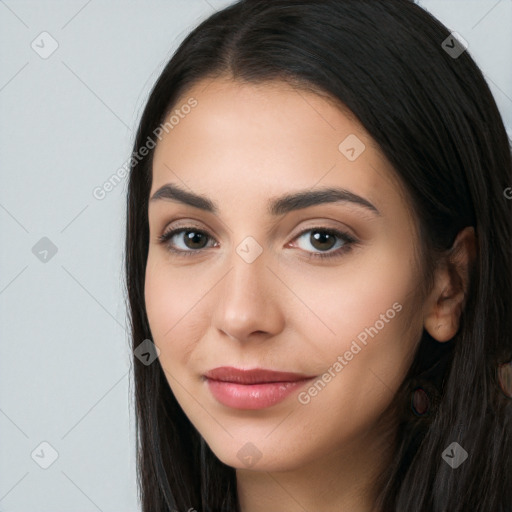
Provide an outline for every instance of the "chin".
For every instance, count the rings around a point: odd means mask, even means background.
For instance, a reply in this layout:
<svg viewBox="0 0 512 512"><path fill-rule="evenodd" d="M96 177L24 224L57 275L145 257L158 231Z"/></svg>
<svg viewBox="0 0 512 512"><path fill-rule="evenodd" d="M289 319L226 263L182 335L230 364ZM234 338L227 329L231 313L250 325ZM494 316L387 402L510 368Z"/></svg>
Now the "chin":
<svg viewBox="0 0 512 512"><path fill-rule="evenodd" d="M277 447L268 442L238 442L234 440L230 447L220 441L220 446L208 443L212 451L219 460L226 465L238 470L246 470L272 472L288 471L296 469L304 465L305 460L291 449L284 451L276 450ZM296 445L300 445L301 441L297 441Z"/></svg>

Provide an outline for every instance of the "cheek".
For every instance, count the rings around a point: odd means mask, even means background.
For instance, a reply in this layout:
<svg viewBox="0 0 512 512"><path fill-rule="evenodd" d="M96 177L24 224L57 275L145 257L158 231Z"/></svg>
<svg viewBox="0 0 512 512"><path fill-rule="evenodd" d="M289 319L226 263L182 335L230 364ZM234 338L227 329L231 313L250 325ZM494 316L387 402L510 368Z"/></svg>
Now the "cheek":
<svg viewBox="0 0 512 512"><path fill-rule="evenodd" d="M411 320L411 294L417 287L412 258L407 257L407 251L400 254L400 250L389 247L387 250L372 251L366 250L364 256L350 255L351 260L335 268L316 269L317 274L288 276L289 281L294 283L294 293L303 300L304 304L294 301L295 320L302 323L303 330L310 333L310 337L326 349L332 348L331 353L349 349L350 342L361 334L360 338L364 340L366 329L376 325L379 334L373 339L383 337L384 333L401 333ZM401 335L395 342L400 343L403 337Z"/></svg>
<svg viewBox="0 0 512 512"><path fill-rule="evenodd" d="M342 417L346 417L346 411L351 410L355 421L370 421L383 411L391 401L412 362L412 357L422 331L421 317L413 302L411 293L417 288L413 259L400 247L391 248L391 243L390 248L360 258L355 264L329 269L330 276L323 275L321 281L311 282L311 277L307 280L296 275L296 294L305 298L305 302L314 314L307 312L304 307L296 302L295 320L297 327L311 343L303 352L303 356L310 364L309 368L323 375L329 383L324 387L320 385L303 396L303 403L309 401L321 417L323 408L331 409Z"/></svg>
<svg viewBox="0 0 512 512"><path fill-rule="evenodd" d="M187 364L190 355L199 340L203 337L209 323L209 314L204 310L207 297L214 285L207 271L202 276L195 266L175 268L165 262L165 257L162 262L158 256L153 257L149 256L146 270L145 287L145 302L148 319L154 343L161 351L160 360L164 366L175 370L179 367L183 368Z"/></svg>
<svg viewBox="0 0 512 512"><path fill-rule="evenodd" d="M309 361L310 367L318 372L326 385L318 384L306 389L299 399L309 414L306 428L311 436L324 432L323 442L327 448L333 439L342 440L353 435L375 422L390 404L408 370L421 330L421 324L414 318L415 312L409 301L409 294L414 278L405 271L393 276L383 267L371 275L354 273L329 282L329 287L314 293L316 298L309 295L313 309L322 320L334 333L321 324L315 315L304 315L300 328L312 342L303 354L304 359Z"/></svg>

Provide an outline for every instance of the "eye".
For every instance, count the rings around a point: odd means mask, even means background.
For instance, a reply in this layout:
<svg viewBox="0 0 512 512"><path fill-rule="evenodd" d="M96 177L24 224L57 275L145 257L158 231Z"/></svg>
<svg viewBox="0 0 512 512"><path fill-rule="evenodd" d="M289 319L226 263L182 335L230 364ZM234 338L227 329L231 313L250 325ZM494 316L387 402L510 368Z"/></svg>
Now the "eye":
<svg viewBox="0 0 512 512"><path fill-rule="evenodd" d="M170 230L158 237L158 242L167 246L168 250L171 252L187 256L206 248L206 243L210 237L208 233L190 226ZM182 239L182 248L175 249L175 244L171 241L176 238L177 239ZM186 235L183 237L180 235Z"/></svg>
<svg viewBox="0 0 512 512"><path fill-rule="evenodd" d="M316 227L303 230L296 238L296 240L302 240L320 252L312 252L306 249L308 253L308 258L327 258L338 257L349 251L358 241L353 237L347 233L332 228L322 227ZM336 250L331 250L337 245Z"/></svg>
<svg viewBox="0 0 512 512"><path fill-rule="evenodd" d="M293 240L302 240L303 243L312 245L315 252L305 249L308 254L307 258L327 258L338 257L349 251L353 245L359 243L355 238L347 233L332 228L322 227L317 227L304 230ZM213 239L206 231L198 229L192 226L188 226L169 230L157 238L159 243L165 245L170 252L180 255L189 256L208 248L208 241ZM336 246L335 250L331 250Z"/></svg>

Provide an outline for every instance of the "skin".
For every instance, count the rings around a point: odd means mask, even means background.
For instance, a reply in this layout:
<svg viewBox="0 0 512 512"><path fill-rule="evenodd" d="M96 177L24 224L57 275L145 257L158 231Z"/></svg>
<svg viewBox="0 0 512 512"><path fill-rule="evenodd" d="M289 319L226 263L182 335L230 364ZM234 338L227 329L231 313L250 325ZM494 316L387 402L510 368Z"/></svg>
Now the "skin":
<svg viewBox="0 0 512 512"><path fill-rule="evenodd" d="M441 343L455 336L467 284L467 266L474 254L474 234L469 229L460 233L453 253L436 271L434 285L427 295L420 294L422 275L417 256L417 225L406 196L383 154L355 118L327 98L278 82L250 85L219 78L198 83L176 102L176 109L193 96L199 104L159 141L155 150L151 195L169 182L211 199L220 207L217 215L172 200L153 201L148 207L150 235L145 287L146 307L151 330L168 383L185 413L220 460L236 469L240 501L243 512L303 511L307 510L368 512L373 509L377 490L375 480L391 463L395 424L390 404L410 365L424 328ZM403 308L355 355L308 404L299 403L296 392L277 405L261 410L236 410L217 403L200 375L217 366L256 367L323 376L365 328L372 326L397 302ZM381 212L379 216L360 206L345 202L316 205L273 218L266 210L268 199L303 189L312 190L325 186L342 187L370 201ZM326 227L348 232L359 241L349 251L330 259L307 259L308 254L334 251L344 243L339 238L332 246L315 245L309 234L299 237L301 230ZM189 227L209 233L207 247L199 253L180 233L172 238L174 248L196 253L186 256L173 254L156 238L174 227ZM349 134L355 134L367 148L352 162L337 148ZM235 250L248 235L256 240L263 252L249 264ZM250 468L236 456L239 450L250 441L262 457Z"/></svg>

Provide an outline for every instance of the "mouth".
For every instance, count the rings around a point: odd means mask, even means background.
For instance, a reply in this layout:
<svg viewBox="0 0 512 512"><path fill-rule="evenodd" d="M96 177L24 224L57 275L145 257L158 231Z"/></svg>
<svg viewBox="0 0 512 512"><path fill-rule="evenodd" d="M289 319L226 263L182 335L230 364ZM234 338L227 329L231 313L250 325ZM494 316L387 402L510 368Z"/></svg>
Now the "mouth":
<svg viewBox="0 0 512 512"><path fill-rule="evenodd" d="M204 373L203 378L207 384L210 391L215 399L223 405L236 409L261 409L269 407L282 401L292 393L313 380L317 376L312 376L299 373L277 371L258 368L244 370L231 367L219 367Z"/></svg>

